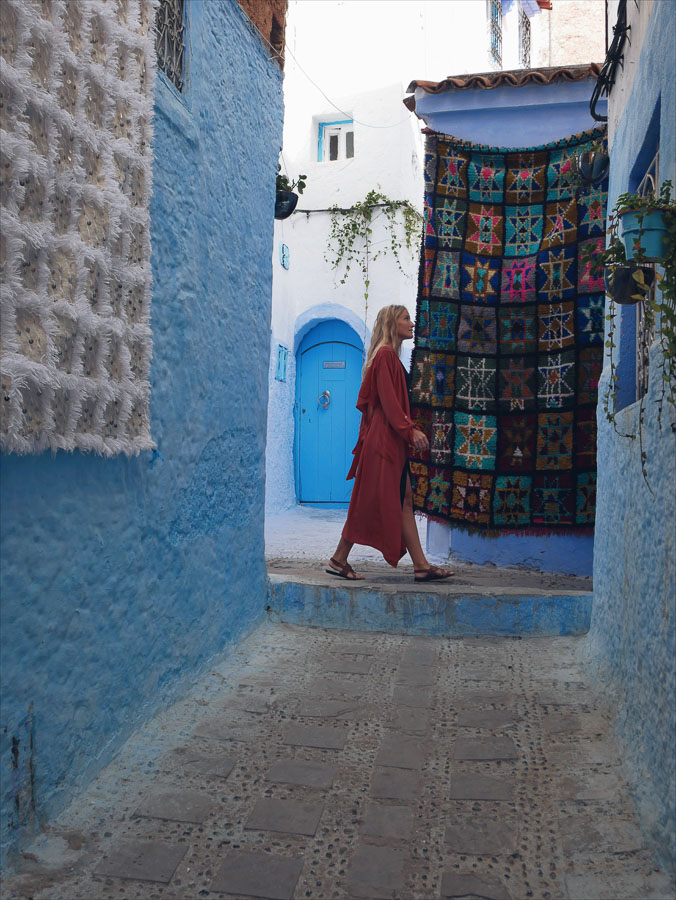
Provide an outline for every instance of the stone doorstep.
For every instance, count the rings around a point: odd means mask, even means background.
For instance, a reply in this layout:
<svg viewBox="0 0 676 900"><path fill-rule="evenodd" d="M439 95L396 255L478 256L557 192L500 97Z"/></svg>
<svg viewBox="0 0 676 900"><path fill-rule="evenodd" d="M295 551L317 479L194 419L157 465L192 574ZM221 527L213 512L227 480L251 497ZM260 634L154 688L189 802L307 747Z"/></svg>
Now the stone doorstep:
<svg viewBox="0 0 676 900"><path fill-rule="evenodd" d="M382 838L389 840L408 840L412 834L414 823L414 814L412 808L397 806L385 806L381 804L369 803L360 831L361 836Z"/></svg>
<svg viewBox="0 0 676 900"><path fill-rule="evenodd" d="M391 715L385 726L386 728L411 734L420 735L426 734L430 728L430 714L426 711L404 706L393 710Z"/></svg>
<svg viewBox="0 0 676 900"><path fill-rule="evenodd" d="M392 701L395 705L406 706L417 708L431 709L435 703L430 689L400 685L396 685L393 690Z"/></svg>
<svg viewBox="0 0 676 900"><path fill-rule="evenodd" d="M327 658L323 661L322 670L328 673L351 674L368 674L373 666L373 658L361 660L351 656L340 657L332 656Z"/></svg>
<svg viewBox="0 0 676 900"><path fill-rule="evenodd" d="M134 812L134 816L152 818L196 824L202 824L208 817L214 804L204 793L167 786L163 788L157 788L144 798L139 806Z"/></svg>
<svg viewBox="0 0 676 900"><path fill-rule="evenodd" d="M420 775L417 771L392 767L375 766L371 784L371 797L375 799L384 799L404 801L414 800L417 794Z"/></svg>
<svg viewBox="0 0 676 900"><path fill-rule="evenodd" d="M306 726L294 724L290 727L283 742L285 745L313 747L317 748L342 750L347 740L348 728L338 728L318 726Z"/></svg>
<svg viewBox="0 0 676 900"><path fill-rule="evenodd" d="M442 876L441 895L441 900L451 900L457 898L475 897L484 900L513 900L502 881L497 880L471 874L461 874L451 871L445 871ZM590 896L587 900L591 900Z"/></svg>
<svg viewBox="0 0 676 900"><path fill-rule="evenodd" d="M503 664L497 664L493 666L461 666L458 671L458 679L462 681L493 682L503 682L509 680L512 670Z"/></svg>
<svg viewBox="0 0 676 900"><path fill-rule="evenodd" d="M429 743L419 738L405 735L396 732L386 732L382 738L380 748L375 761L375 765L417 770L421 770L428 756Z"/></svg>
<svg viewBox="0 0 676 900"><path fill-rule="evenodd" d="M347 881L348 892L351 896L371 900L388 900L403 890L403 857L400 849L370 845L356 850L348 864Z"/></svg>
<svg viewBox="0 0 676 900"><path fill-rule="evenodd" d="M481 821L477 817L469 821L454 822L446 827L445 836L445 842L453 853L464 855L487 856L494 856L510 854L516 850L517 838L516 823L497 822L488 820Z"/></svg>
<svg viewBox="0 0 676 900"><path fill-rule="evenodd" d="M126 841L114 846L93 871L94 876L108 877L155 882L167 885L188 850L188 844L177 845L156 841Z"/></svg>
<svg viewBox="0 0 676 900"><path fill-rule="evenodd" d="M500 728L516 724L519 721L520 717L517 713L511 710L481 710L471 709L469 710L459 710L457 723L458 727L481 728L496 730Z"/></svg>
<svg viewBox="0 0 676 900"><path fill-rule="evenodd" d="M358 703L345 700L320 699L301 701L301 705L297 708L297 715L302 718L346 718L359 709Z"/></svg>
<svg viewBox="0 0 676 900"><path fill-rule="evenodd" d="M198 725L194 732L195 736L219 740L230 740L246 742L259 738L262 732L263 722L259 714L233 710L224 712L218 716L212 716Z"/></svg>
<svg viewBox="0 0 676 900"><path fill-rule="evenodd" d="M476 800L509 801L513 799L513 786L511 782L489 776L472 774L452 773L449 797L454 800Z"/></svg>
<svg viewBox="0 0 676 900"><path fill-rule="evenodd" d="M306 687L306 692L309 697L313 697L319 699L339 699L344 698L355 701L360 699L364 691L364 685L355 681L339 680L326 677L319 677L310 682Z"/></svg>
<svg viewBox="0 0 676 900"><path fill-rule="evenodd" d="M237 762L237 758L223 757L210 758L193 756L189 758L186 758L182 764L183 769L187 771L205 775L217 777L225 779L229 776Z"/></svg>
<svg viewBox="0 0 676 900"><path fill-rule="evenodd" d="M245 824L245 829L250 830L269 831L308 836L313 837L316 832L325 805L320 802L270 799L261 799L256 804Z"/></svg>
<svg viewBox="0 0 676 900"><path fill-rule="evenodd" d="M303 868L304 858L283 858L264 853L253 853L240 850L231 850L215 876L209 888L210 893L224 893L265 898L265 900L292 900L295 888Z"/></svg>
<svg viewBox="0 0 676 900"><path fill-rule="evenodd" d="M454 751L454 760L495 760L518 759L518 752L512 739L508 737L496 737L492 736L483 738L460 738L456 740Z"/></svg>
<svg viewBox="0 0 676 900"><path fill-rule="evenodd" d="M277 761L267 773L266 780L278 783L292 784L321 789L330 789L337 774L339 768L335 765L296 759L283 759Z"/></svg>

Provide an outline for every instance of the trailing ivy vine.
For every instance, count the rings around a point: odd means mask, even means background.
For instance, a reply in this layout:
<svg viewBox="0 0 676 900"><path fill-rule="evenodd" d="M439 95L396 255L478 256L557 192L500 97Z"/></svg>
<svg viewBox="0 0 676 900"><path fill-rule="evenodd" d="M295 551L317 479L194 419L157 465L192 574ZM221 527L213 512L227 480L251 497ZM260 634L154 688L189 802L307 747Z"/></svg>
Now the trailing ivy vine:
<svg viewBox="0 0 676 900"><path fill-rule="evenodd" d="M370 190L363 200L346 209L334 205L330 208L331 226L325 258L334 270L344 265L344 273L339 283L345 284L353 267L359 269L363 281L365 306L364 321L366 327L370 284L370 265L380 257L390 253L403 273L400 254L404 248L408 251L417 250L422 220L421 214L406 200L394 200L375 190ZM389 240L373 244L373 227L378 219L384 220Z"/></svg>

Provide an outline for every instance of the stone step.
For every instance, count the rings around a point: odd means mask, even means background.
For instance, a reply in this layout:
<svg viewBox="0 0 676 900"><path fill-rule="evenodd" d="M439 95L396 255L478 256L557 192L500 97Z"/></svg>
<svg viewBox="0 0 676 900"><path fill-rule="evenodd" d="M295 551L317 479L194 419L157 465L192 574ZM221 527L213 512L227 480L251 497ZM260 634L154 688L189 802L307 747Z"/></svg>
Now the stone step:
<svg viewBox="0 0 676 900"><path fill-rule="evenodd" d="M288 624L354 630L458 637L472 635L499 636L548 636L585 634L589 629L592 605L592 591L576 590L561 585L541 586L532 578L528 584L476 585L453 579L446 581L420 585L400 577L396 583L365 581L353 582L321 575L269 572L268 610L274 620Z"/></svg>

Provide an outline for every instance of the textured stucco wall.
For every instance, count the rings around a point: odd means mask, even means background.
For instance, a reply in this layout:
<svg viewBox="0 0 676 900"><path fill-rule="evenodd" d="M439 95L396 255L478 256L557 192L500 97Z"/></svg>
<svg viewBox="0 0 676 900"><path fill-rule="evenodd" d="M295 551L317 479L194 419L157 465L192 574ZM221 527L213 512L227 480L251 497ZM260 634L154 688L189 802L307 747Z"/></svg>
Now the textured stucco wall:
<svg viewBox="0 0 676 900"><path fill-rule="evenodd" d="M627 765L643 823L667 865L673 869L675 860L676 770L673 741L676 728L674 701L676 682L674 647L676 642L675 510L676 458L675 439L667 421L675 415L664 410L662 431L657 426L654 403L659 389L660 358L656 344L651 351L650 382L643 442L653 497L641 477L639 443L617 436L601 411L599 415L598 450L598 498L594 563L594 606L589 639L590 665L604 693L614 692L618 708L617 728L625 743ZM612 132L609 207L628 186L630 172L640 149L658 99L661 95L660 150L660 180L676 180L676 124L673 113L676 102L674 54L676 43L676 3L626 5L632 27L632 53L639 64L626 67L610 97ZM633 404L618 414L618 430L636 432L639 404ZM600 396L608 383L609 367L605 366L599 387ZM634 35L645 35L640 55L635 43ZM619 119L614 114L616 91L622 109ZM621 82L633 78L629 97Z"/></svg>
<svg viewBox="0 0 676 900"><path fill-rule="evenodd" d="M296 352L306 331L321 321L334 318L346 322L368 346L370 331L378 311L387 304L402 303L415 315L418 260L418 242L410 252L403 248L400 252L403 273L390 254L371 263L368 311L365 307L363 280L355 264L344 286L339 283L346 269L333 270L325 258L330 231L330 215L326 210L334 204L344 207L363 199L372 188L396 199L407 199L422 210L422 171L419 158L421 144L415 123L402 106L403 89L395 84L373 91L347 96L336 102L356 119L354 159L317 163L317 122L335 119L336 113L323 105L308 109L299 117L296 98L290 97L292 120L302 123L303 142L295 155L285 150L283 157L287 173L294 179L299 173L307 174L307 187L297 203L300 210L324 210L307 215L298 211L286 220L276 221L272 262L273 268L272 353L276 357L278 343L289 348L287 383L275 381L275 359L271 360L269 383L268 437L266 455L266 508L270 513L296 504L293 458ZM373 221L373 246L377 248L390 237L378 218ZM283 241L290 250L289 270L281 267L279 247ZM400 122L396 128L368 128L358 123ZM402 351L402 360L407 366L410 353L406 346Z"/></svg>
<svg viewBox="0 0 676 900"><path fill-rule="evenodd" d="M532 67L555 66L566 66L602 62L605 56L605 0L557 0L552 5L551 11L544 11L531 19L531 63Z"/></svg>
<svg viewBox="0 0 676 900"><path fill-rule="evenodd" d="M158 451L130 459L103 459L81 453L2 458L2 699L1 744L4 845L17 842L37 819L53 816L112 756L132 730L186 687L210 661L254 626L265 604L266 586L263 547L264 458L269 347L274 180L282 126L281 74L236 3L189 3L189 88L183 105L159 75L156 97L154 192L150 211L154 286L151 317L154 345L151 373L151 424Z"/></svg>

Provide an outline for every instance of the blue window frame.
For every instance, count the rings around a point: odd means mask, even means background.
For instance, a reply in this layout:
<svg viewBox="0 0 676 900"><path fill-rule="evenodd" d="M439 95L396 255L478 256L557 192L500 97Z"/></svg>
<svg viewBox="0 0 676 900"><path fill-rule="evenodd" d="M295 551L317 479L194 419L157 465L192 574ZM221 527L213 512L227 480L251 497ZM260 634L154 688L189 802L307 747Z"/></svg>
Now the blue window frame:
<svg viewBox="0 0 676 900"><path fill-rule="evenodd" d="M354 119L318 122L318 149L317 162L354 158Z"/></svg>
<svg viewBox="0 0 676 900"><path fill-rule="evenodd" d="M275 380L286 382L287 376L287 370L288 348L280 344L279 343L277 350L277 359L275 376Z"/></svg>

